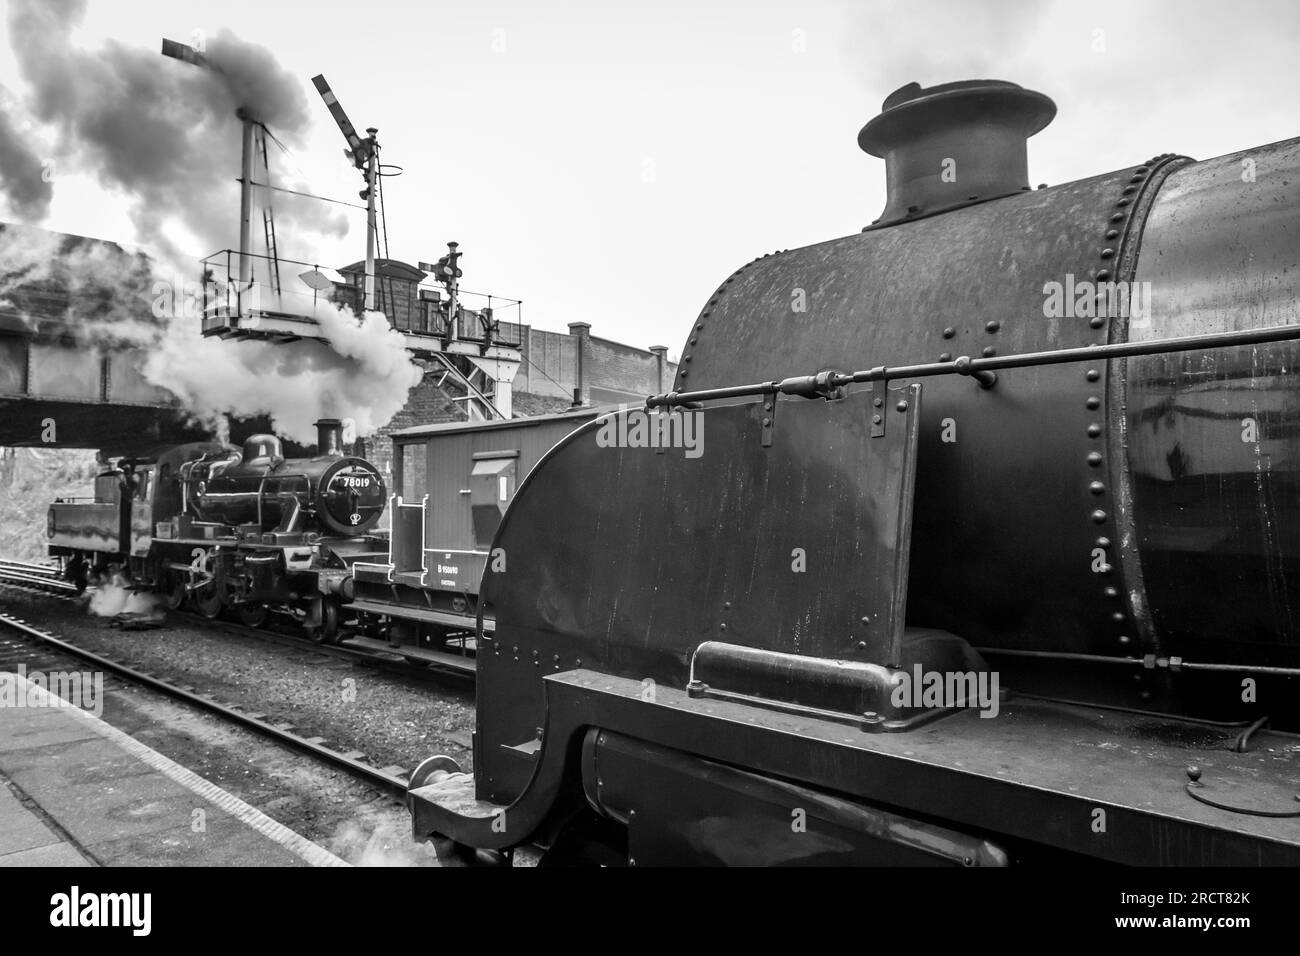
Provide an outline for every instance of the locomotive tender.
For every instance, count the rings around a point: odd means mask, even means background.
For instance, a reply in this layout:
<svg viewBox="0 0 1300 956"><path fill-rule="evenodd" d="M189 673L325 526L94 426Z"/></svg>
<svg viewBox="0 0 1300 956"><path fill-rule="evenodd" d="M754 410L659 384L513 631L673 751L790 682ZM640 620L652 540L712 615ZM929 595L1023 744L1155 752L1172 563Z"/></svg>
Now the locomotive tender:
<svg viewBox="0 0 1300 956"><path fill-rule="evenodd" d="M505 570L486 569L480 600L496 631L480 634L474 774L439 756L418 767L408 791L414 834L448 857L505 863L513 846L538 842L552 861L679 863L1055 864L1082 861L1170 864L1300 864L1300 345L1300 138L1199 162L1175 154L1052 188L1029 188L1026 141L1056 115L1050 98L1007 82L981 80L896 90L858 136L862 149L886 161L888 204L861 233L755 259L725 280L690 327L674 393L650 398L648 408L698 416L706 451L695 459L665 448L602 447L593 421L554 447L520 486L491 545L509 557ZM934 700L899 690L930 674L951 692ZM998 677L998 707L980 706L979 679Z"/></svg>
<svg viewBox="0 0 1300 956"><path fill-rule="evenodd" d="M333 643L342 638L340 607L351 598L352 565L381 557L387 544L370 533L381 517L388 497L382 477L370 462L343 454L340 420L317 421L317 454L312 458L286 459L279 439L268 434L251 435L239 450L213 442L176 446L152 458L123 460L116 469L97 477L95 502L55 501L48 514L49 554L66 559L65 575L84 585L91 572L119 571L134 587L162 592L170 609L187 602L206 617L215 617L225 608L233 609L246 624L260 625L270 610L286 612L298 619L316 640Z"/></svg>

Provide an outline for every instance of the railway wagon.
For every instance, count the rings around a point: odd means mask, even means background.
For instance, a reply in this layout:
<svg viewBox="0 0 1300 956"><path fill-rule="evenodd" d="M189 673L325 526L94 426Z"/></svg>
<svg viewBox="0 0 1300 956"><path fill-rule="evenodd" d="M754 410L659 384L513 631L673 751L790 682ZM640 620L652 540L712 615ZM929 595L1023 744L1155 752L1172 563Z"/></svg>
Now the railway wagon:
<svg viewBox="0 0 1300 956"><path fill-rule="evenodd" d="M390 501L391 528L387 561L358 563L353 570L353 599L345 610L355 615L362 630L383 630L392 645L418 649L423 659L458 670L472 671L479 589L493 537L520 483L547 451L573 430L597 417L598 409L582 408L559 413L488 422L458 422L412 427L394 432L394 494ZM489 634L494 626L489 616L484 625ZM497 556L499 564L509 556Z"/></svg>
<svg viewBox="0 0 1300 956"><path fill-rule="evenodd" d="M417 767L407 791L415 835L457 860L509 862L512 847L536 842L556 861L725 864L1146 865L1300 865L1300 138L1200 161L1171 153L1051 188L1029 185L1027 140L1056 115L1050 98L1008 82L979 80L897 90L859 134L859 146L886 162L887 206L862 232L756 258L723 281L690 325L674 390L646 404L696 421L701 455L600 441L605 423L588 423L551 450L517 491L490 547L509 554L508 568L486 568L480 599L496 630L480 634L473 774L441 755Z"/></svg>

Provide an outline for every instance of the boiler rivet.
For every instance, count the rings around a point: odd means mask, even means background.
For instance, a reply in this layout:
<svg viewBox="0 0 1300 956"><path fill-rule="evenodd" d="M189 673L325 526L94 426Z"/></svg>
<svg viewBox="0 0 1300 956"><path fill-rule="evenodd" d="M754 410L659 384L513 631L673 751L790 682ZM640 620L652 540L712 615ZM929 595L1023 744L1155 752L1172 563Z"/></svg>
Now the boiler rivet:
<svg viewBox="0 0 1300 956"><path fill-rule="evenodd" d="M1086 407L1091 410L1095 410L1099 408L1101 404L1101 399L1097 396L1090 396L1086 402Z"/></svg>
<svg viewBox="0 0 1300 956"><path fill-rule="evenodd" d="M906 412L908 408L908 403L905 401L900 401L896 407L898 412Z"/></svg>
<svg viewBox="0 0 1300 956"><path fill-rule="evenodd" d="M1102 432L1101 425L1094 423L1088 426L1087 431L1088 436L1095 438L1100 436Z"/></svg>
<svg viewBox="0 0 1300 956"><path fill-rule="evenodd" d="M1091 517L1092 521L1099 524L1104 523L1108 517L1105 511L1100 509L1092 511Z"/></svg>
<svg viewBox="0 0 1300 956"><path fill-rule="evenodd" d="M725 602L724 603L724 609L730 609L731 607L731 602L727 601Z"/></svg>
<svg viewBox="0 0 1300 956"><path fill-rule="evenodd" d="M1113 228L1108 230L1105 234L1105 238L1110 239L1117 238L1119 234L1119 230Z"/></svg>
<svg viewBox="0 0 1300 956"><path fill-rule="evenodd" d="M990 333L996 333L1000 328L1000 322L997 320L990 320L986 325L986 330Z"/></svg>
<svg viewBox="0 0 1300 956"><path fill-rule="evenodd" d="M1106 320L1102 317L1098 316L1091 319L1089 325L1095 329L1101 329L1105 324Z"/></svg>
<svg viewBox="0 0 1300 956"><path fill-rule="evenodd" d="M689 344L692 345L696 344L698 340L696 337L692 337L689 341L688 345Z"/></svg>
<svg viewBox="0 0 1300 956"><path fill-rule="evenodd" d="M948 362L952 360L951 353L947 352L943 352L939 357L939 362Z"/></svg>
<svg viewBox="0 0 1300 956"><path fill-rule="evenodd" d="M1089 369L1086 374L1087 381L1093 382L1098 381L1100 377L1100 372L1095 369Z"/></svg>
<svg viewBox="0 0 1300 956"><path fill-rule="evenodd" d="M697 324L696 329L696 331L702 331L704 326L702 325L704 324Z"/></svg>
<svg viewBox="0 0 1300 956"><path fill-rule="evenodd" d="M1103 483L1099 481L1094 481L1089 484L1089 492L1095 495L1100 495L1104 493L1105 487Z"/></svg>
<svg viewBox="0 0 1300 956"><path fill-rule="evenodd" d="M1136 191L1136 186L1130 185L1125 187L1121 192L1125 195L1130 195Z"/></svg>
<svg viewBox="0 0 1300 956"><path fill-rule="evenodd" d="M1108 549L1111 544L1110 539L1106 537L1099 537L1096 541L1097 545L1103 548Z"/></svg>
<svg viewBox="0 0 1300 956"><path fill-rule="evenodd" d="M724 631L728 628L726 623L722 623L719 625L719 629Z"/></svg>
<svg viewBox="0 0 1300 956"><path fill-rule="evenodd" d="M1114 213L1110 218L1110 222L1119 222L1123 221L1125 217L1123 213Z"/></svg>
<svg viewBox="0 0 1300 956"><path fill-rule="evenodd" d="M1112 599L1118 597L1118 590L1113 587L1109 586L1104 589L1105 596Z"/></svg>
<svg viewBox="0 0 1300 956"><path fill-rule="evenodd" d="M859 649L865 650L868 646L866 641L859 641L857 645Z"/></svg>
<svg viewBox="0 0 1300 956"><path fill-rule="evenodd" d="M862 624L866 625L870 623L870 619L868 616L864 616L860 619Z"/></svg>
<svg viewBox="0 0 1300 956"><path fill-rule="evenodd" d="M955 329L951 327L946 327L943 331L943 337L946 339L952 339L955 335Z"/></svg>
<svg viewBox="0 0 1300 956"><path fill-rule="evenodd" d="M1102 249L1100 253L1101 258L1106 259L1112 258L1115 254L1115 250L1111 247L1107 247Z"/></svg>
<svg viewBox="0 0 1300 956"><path fill-rule="evenodd" d="M982 355L985 357L991 357L996 355L996 349L991 346L987 346L982 351Z"/></svg>
<svg viewBox="0 0 1300 956"><path fill-rule="evenodd" d="M1119 643L1122 645L1126 645L1130 643L1131 639L1128 635L1120 635L1118 638Z"/></svg>
<svg viewBox="0 0 1300 956"><path fill-rule="evenodd" d="M1120 623L1125 620L1125 613L1116 611L1112 614L1112 618L1115 622Z"/></svg>
<svg viewBox="0 0 1300 956"><path fill-rule="evenodd" d="M1095 273L1097 280L1104 281L1109 279L1111 274L1109 269L1100 269Z"/></svg>
<svg viewBox="0 0 1300 956"><path fill-rule="evenodd" d="M1100 453L1095 451L1088 454L1087 458L1087 462L1090 466L1095 467L1099 466L1102 462L1103 459Z"/></svg>
<svg viewBox="0 0 1300 956"><path fill-rule="evenodd" d="M1116 204L1119 207L1123 207L1128 205L1131 201L1128 197L1119 199Z"/></svg>

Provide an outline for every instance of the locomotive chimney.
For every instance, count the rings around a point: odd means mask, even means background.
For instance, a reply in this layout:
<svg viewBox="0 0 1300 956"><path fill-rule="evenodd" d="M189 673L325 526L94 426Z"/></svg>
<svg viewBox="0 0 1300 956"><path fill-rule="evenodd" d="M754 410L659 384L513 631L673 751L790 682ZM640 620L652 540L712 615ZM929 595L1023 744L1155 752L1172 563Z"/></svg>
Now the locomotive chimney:
<svg viewBox="0 0 1300 956"><path fill-rule="evenodd" d="M321 419L314 423L317 430L318 439L317 444L317 456L342 456L342 424L340 419Z"/></svg>
<svg viewBox="0 0 1300 956"><path fill-rule="evenodd" d="M891 93L882 104L882 112L863 127L857 139L863 151L886 160L887 204L874 226L882 226L1028 190L1027 139L1044 128L1057 113L1051 98L1003 80L968 80L924 88L913 82Z"/></svg>

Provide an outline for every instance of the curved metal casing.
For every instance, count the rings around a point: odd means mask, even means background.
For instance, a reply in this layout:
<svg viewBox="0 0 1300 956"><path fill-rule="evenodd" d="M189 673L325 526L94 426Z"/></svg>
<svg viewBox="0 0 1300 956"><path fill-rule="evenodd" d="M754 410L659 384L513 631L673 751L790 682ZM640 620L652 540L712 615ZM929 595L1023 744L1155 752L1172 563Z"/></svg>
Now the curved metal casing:
<svg viewBox="0 0 1300 956"><path fill-rule="evenodd" d="M1194 653L1205 660L1298 666L1300 405L1295 402L1296 345L1282 342L1231 351L1005 370L990 390L956 376L926 379L920 410L906 623L957 635L989 657L1007 685L1085 701L1220 718L1239 717L1238 675L1196 675L1140 666L1157 655ZM769 380L820 370L920 363L958 356L1021 353L1296 321L1300 270L1300 140L1200 163L1168 155L1123 170L757 259L730 276L708 301L688 336L675 389L683 391ZM508 802L532 772L527 743L544 722L542 676L576 667L683 688L691 649L707 639L752 643L726 626L742 601L750 621L780 620L783 637L773 650L855 660L844 618L873 591L861 561L839 536L870 517L848 508L839 527L814 507L820 497L852 502L855 475L844 447L870 441L848 412L796 419L796 408L850 406L864 389L853 385L840 401L779 399L772 428L804 434L802 477L771 486L758 453L704 472L730 483L665 498L663 479L635 462L646 449L591 449L592 424L555 448L521 487L496 539L513 572L484 578L484 599L494 604L498 641L480 657L478 766L480 795ZM752 514L753 540L708 533L724 508ZM1247 635L1236 631L1223 602L1239 586L1255 596ZM1134 293L1132 322L1111 283L1151 282L1148 301ZM1043 652L1133 660L1133 667L1024 656ZM802 541L816 582L789 573L789 554ZM1243 418L1254 408L1260 442L1242 441ZM680 550L665 556L657 528L672 528ZM617 493L590 493L593 470L608 479ZM732 574L745 556L754 571L741 586ZM749 437L758 442L757 404L748 403ZM881 664L877 645L867 641L859 659ZM1259 173L1250 183L1237 176L1248 158Z"/></svg>

